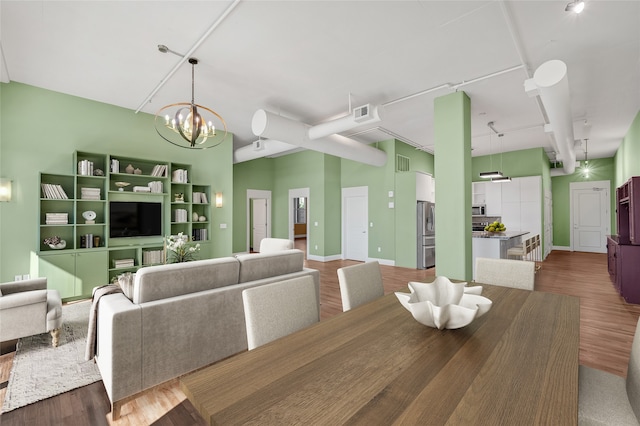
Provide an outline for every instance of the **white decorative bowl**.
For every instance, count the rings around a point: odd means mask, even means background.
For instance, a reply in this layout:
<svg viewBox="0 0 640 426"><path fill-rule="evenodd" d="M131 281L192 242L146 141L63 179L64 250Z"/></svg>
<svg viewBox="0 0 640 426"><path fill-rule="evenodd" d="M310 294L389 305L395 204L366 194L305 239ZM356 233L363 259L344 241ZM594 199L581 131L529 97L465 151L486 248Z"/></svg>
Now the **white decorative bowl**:
<svg viewBox="0 0 640 426"><path fill-rule="evenodd" d="M48 244L48 246L52 249L62 249L66 248L66 240L61 240L60 243L56 244Z"/></svg>
<svg viewBox="0 0 640 426"><path fill-rule="evenodd" d="M409 282L410 294L394 292L400 302L412 315L420 323L427 326L440 329L455 329L464 327L490 310L492 304L491 300L480 295L482 291L482 286L466 287L467 282L454 283L445 277L438 277L431 283Z"/></svg>

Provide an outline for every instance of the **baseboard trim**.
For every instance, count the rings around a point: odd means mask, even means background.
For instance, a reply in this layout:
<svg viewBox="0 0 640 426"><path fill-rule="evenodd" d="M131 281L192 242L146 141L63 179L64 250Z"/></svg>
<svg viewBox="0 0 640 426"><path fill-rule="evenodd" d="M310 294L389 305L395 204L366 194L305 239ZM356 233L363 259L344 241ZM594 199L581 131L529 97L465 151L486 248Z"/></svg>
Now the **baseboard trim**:
<svg viewBox="0 0 640 426"><path fill-rule="evenodd" d="M378 261L379 264L382 265L391 266L395 266L395 262L394 260L378 258L369 258L368 257L367 262Z"/></svg>
<svg viewBox="0 0 640 426"><path fill-rule="evenodd" d="M572 251L571 247L567 246L556 246L554 245L552 249L552 250L567 251Z"/></svg>
<svg viewBox="0 0 640 426"><path fill-rule="evenodd" d="M322 262L327 262L336 260L340 260L342 259L342 255L340 254L328 256L324 256L312 255L310 253L307 257L308 260L310 260Z"/></svg>

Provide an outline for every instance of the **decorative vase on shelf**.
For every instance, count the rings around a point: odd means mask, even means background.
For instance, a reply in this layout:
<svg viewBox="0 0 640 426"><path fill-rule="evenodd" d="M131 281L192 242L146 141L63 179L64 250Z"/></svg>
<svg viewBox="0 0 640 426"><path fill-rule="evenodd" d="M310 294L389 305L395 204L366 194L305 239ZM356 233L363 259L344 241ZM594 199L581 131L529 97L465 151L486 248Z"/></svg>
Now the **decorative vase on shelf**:
<svg viewBox="0 0 640 426"><path fill-rule="evenodd" d="M141 169L137 168L134 170L134 174L138 175L142 174L142 173Z"/></svg>
<svg viewBox="0 0 640 426"><path fill-rule="evenodd" d="M194 222L198 221L199 216L198 213L194 212L192 215L192 219Z"/></svg>
<svg viewBox="0 0 640 426"><path fill-rule="evenodd" d="M131 174L135 173L134 172L134 168L130 163L125 169L126 173Z"/></svg>

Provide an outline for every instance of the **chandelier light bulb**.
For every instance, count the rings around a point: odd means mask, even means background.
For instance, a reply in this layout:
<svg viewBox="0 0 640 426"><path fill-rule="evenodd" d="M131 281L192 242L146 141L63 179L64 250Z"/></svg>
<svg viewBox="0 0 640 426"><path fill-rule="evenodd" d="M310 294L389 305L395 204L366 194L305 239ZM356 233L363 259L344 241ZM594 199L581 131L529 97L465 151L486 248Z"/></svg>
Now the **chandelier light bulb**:
<svg viewBox="0 0 640 426"><path fill-rule="evenodd" d="M214 111L209 108L195 103L194 88L194 66L198 63L196 59L190 57L189 62L192 66L192 84L191 103L184 102L167 105L157 112L155 118L155 125L157 133L165 140L179 147L204 149L219 145L227 138L227 128L224 119ZM224 130L219 136L213 123L216 120L221 123ZM164 116L164 123L157 118ZM175 118L170 119L171 115Z"/></svg>

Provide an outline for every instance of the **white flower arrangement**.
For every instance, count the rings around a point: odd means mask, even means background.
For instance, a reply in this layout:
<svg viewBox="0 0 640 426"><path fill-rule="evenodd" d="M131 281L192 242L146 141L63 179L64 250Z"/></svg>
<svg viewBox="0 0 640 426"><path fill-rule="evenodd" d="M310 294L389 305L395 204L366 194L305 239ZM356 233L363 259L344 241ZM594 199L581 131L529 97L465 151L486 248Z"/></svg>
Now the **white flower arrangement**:
<svg viewBox="0 0 640 426"><path fill-rule="evenodd" d="M198 243L194 245L189 243L189 237L181 232L177 235L171 235L166 237L167 257L167 263L175 263L192 261L196 260L196 254L200 249L200 244Z"/></svg>

